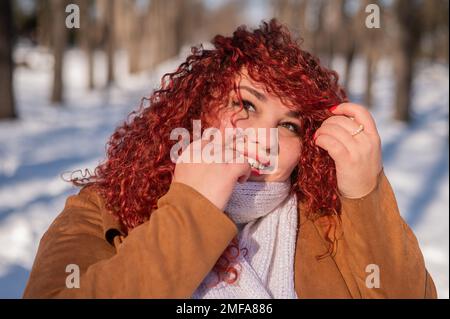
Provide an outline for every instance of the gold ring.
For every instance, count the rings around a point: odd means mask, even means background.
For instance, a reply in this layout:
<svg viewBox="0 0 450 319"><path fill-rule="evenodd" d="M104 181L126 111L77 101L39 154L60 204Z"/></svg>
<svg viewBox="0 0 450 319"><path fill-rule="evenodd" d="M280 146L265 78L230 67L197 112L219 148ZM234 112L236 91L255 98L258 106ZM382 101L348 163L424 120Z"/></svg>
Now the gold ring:
<svg viewBox="0 0 450 319"><path fill-rule="evenodd" d="M363 124L360 124L358 129L351 134L353 136L354 136L360 133L364 130L364 128Z"/></svg>

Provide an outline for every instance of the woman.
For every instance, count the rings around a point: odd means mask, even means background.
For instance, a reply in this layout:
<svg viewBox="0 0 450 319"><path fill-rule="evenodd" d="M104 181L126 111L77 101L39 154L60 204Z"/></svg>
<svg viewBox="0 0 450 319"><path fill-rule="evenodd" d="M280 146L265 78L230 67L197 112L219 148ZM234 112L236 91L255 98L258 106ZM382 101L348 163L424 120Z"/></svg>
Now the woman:
<svg viewBox="0 0 450 319"><path fill-rule="evenodd" d="M164 75L160 88L149 97L151 107L138 109L112 136L108 145L107 160L96 168L94 176L73 181L83 187L79 193L68 198L64 209L42 238L25 292L24 297L88 298L92 297L159 298L436 298L436 290L427 270L416 238L399 213L394 193L383 171L380 140L374 119L364 107L349 103L336 73L320 65L318 60L300 48L286 28L273 19L252 31L240 26L231 37L217 36L213 39L214 49L193 48L192 53L175 72ZM216 128L221 134L230 128L241 134L232 136L232 140L212 139L219 150L234 150L233 155L222 162L186 161L197 151L206 149L209 139L189 138L190 146L172 154L180 138L173 136L174 129L194 132L195 120L201 120L203 134L206 128ZM275 160L270 136L242 134L242 130L249 129L276 129Z"/></svg>

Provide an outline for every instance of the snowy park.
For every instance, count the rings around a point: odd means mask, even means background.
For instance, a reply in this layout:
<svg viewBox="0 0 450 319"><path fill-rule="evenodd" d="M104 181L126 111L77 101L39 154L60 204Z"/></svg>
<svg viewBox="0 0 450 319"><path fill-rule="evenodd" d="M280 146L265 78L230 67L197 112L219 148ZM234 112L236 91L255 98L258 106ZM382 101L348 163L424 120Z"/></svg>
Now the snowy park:
<svg viewBox="0 0 450 319"><path fill-rule="evenodd" d="M118 45L113 52L93 47L87 49L74 40L73 44L61 47L64 52L64 69L61 81L64 85L64 102L51 103L52 88L54 84L55 54L50 47L26 40L17 42L11 50L14 62L13 83L16 119L0 119L0 298L21 298L42 236L55 218L63 209L68 195L78 194L79 189L66 180L75 171L94 170L97 165L104 160L106 143L113 132L159 85L163 74L174 71L190 52L190 43L198 43L189 37L179 50L142 65L131 73L132 62L138 60L132 50L122 49L128 45L128 34L122 30L125 34L122 47ZM439 298L449 298L449 67L448 60L423 58L418 53L412 83L409 122L394 120L396 89L395 59L391 58L389 53L380 55L371 76L372 80L373 103L369 110L375 119L381 139L384 171L393 188L401 215L415 233L425 260L425 264L435 283ZM365 55L356 50L348 76L347 91L351 102L364 105L368 70ZM213 9L223 3L236 5L219 7L225 9L205 22L230 23L234 28L238 20L227 18L240 12L238 2L213 0L204 2ZM349 70L346 66L345 49L338 48L327 63L341 76ZM248 11L257 1L249 0L245 12L254 20L268 13L268 1L258 9ZM141 46L140 59L170 36L163 35L150 46ZM108 79L108 54L114 57L114 82ZM142 38L130 39L133 45L152 37L144 32ZM88 89L86 74L93 75L90 79L95 88ZM36 8L32 7L30 16L35 14ZM85 52L90 52L91 65ZM45 22L48 17L37 17ZM386 37L392 44L396 41ZM18 1L25 4L33 1ZM201 1L192 1L198 5ZM149 9L148 14L155 14Z"/></svg>
<svg viewBox="0 0 450 319"><path fill-rule="evenodd" d="M0 243L0 298L20 298L26 282L41 237L52 221L62 210L67 196L78 193L78 189L64 180L65 173L88 168L92 170L103 159L106 141L113 131L140 102L141 98L148 95L158 84L163 73L173 70L182 57L164 63L154 72L119 78L115 87L88 93L78 80L85 73L82 52L73 49L67 55L68 70L65 75L67 84L68 102L64 107L50 106L47 101L50 84L49 56L47 52L23 48L16 51L17 59L28 59L30 68L19 68L14 75L21 121L0 122ZM413 121L409 127L391 120L390 102L393 94L392 66L386 62L380 64L377 73L375 107L371 111L375 118L382 141L385 172L394 190L400 211L417 236L428 268L436 284L440 298L448 298L449 294L449 151L448 128L449 118L448 65L424 64L420 66L420 72L414 84ZM351 100L357 102L361 97L361 80L364 76L364 64L358 61L354 69L354 74L350 89ZM340 63L338 58L334 63L338 72ZM105 67L99 62L98 68Z"/></svg>

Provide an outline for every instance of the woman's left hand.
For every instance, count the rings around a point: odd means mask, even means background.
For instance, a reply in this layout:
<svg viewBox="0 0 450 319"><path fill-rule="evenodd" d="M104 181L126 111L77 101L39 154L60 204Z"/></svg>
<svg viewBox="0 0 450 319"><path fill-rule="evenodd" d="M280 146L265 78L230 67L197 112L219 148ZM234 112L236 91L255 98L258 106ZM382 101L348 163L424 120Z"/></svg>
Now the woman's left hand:
<svg viewBox="0 0 450 319"><path fill-rule="evenodd" d="M335 162L338 188L342 196L349 198L360 198L371 192L375 187L377 182L377 178L383 166L382 159L381 141L377 130L375 121L369 111L361 105L350 103L342 103L335 108L332 112L336 116L332 116L324 121L321 126L316 132L314 136L316 145L326 150ZM350 134L359 128L359 124L363 124L365 130L353 136Z"/></svg>

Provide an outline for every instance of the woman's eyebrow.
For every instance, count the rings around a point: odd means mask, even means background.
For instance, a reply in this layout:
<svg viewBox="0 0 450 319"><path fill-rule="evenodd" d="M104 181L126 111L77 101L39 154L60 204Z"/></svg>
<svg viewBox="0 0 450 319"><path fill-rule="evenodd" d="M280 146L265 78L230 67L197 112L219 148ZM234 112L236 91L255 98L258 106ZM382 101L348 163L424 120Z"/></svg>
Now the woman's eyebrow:
<svg viewBox="0 0 450 319"><path fill-rule="evenodd" d="M267 97L262 93L250 87L246 86L240 86L240 88L246 90L252 94L258 99L263 102L267 101Z"/></svg>
<svg viewBox="0 0 450 319"><path fill-rule="evenodd" d="M284 114L288 117L290 117L298 119L300 115L300 112L291 110L287 112Z"/></svg>

